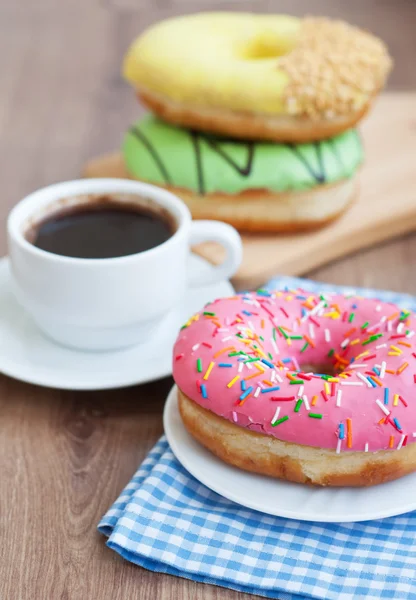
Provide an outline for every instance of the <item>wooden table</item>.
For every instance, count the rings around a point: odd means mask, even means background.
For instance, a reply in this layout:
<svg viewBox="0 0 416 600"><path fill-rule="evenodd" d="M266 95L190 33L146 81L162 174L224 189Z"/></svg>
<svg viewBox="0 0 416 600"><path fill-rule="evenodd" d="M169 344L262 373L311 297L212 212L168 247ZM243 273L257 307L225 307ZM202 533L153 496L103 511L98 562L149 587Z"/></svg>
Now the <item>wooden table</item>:
<svg viewBox="0 0 416 600"><path fill-rule="evenodd" d="M148 572L123 561L105 546L104 539L95 532L98 521L117 496L162 431L161 417L164 399L172 383L170 379L120 391L88 393L63 392L31 386L0 376L0 598L6 600L34 600L203 599L240 600L247 595ZM116 148L126 127L140 112L134 97L119 75L121 57L131 39L148 24L169 15L210 8L325 14L341 16L383 35L396 59L396 68L390 80L390 89L412 89L416 87L414 22L416 18L416 4L406 0L366 0L281 0L275 3L265 1L145 0L0 0L0 158L2 191L0 210L1 225L0 252L6 253L4 226L8 211L25 193L50 182L77 177L82 162L95 154ZM309 273L312 277L328 282L384 287L416 294L415 260L416 236L412 235Z"/></svg>

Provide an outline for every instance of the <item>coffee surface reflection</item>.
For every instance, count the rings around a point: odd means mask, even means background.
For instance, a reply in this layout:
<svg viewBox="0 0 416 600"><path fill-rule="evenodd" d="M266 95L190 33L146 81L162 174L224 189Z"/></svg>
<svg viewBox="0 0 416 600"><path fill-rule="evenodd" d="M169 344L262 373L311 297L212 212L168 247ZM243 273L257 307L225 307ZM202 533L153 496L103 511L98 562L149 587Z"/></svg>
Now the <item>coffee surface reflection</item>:
<svg viewBox="0 0 416 600"><path fill-rule="evenodd" d="M176 229L170 216L134 202L120 202L110 197L99 197L89 203L76 205L64 208L49 215L26 231L26 239L36 247L48 252L69 257L93 259L115 258L140 253L156 247L170 238Z"/></svg>

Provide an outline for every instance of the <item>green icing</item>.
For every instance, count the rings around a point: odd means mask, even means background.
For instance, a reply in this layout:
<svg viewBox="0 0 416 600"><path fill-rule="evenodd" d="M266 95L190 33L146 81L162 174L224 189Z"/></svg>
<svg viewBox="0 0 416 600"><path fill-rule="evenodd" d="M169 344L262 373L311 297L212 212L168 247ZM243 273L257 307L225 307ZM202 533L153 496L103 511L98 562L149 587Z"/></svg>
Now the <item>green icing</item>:
<svg viewBox="0 0 416 600"><path fill-rule="evenodd" d="M220 192L235 194L250 189L268 189L278 192L308 189L323 183L335 182L352 176L363 159L362 145L356 130L350 130L328 140L313 143L299 144L252 142L225 139L172 126L148 114L133 126L126 134L123 146L124 159L128 170L135 178L162 185L169 184L202 193Z"/></svg>

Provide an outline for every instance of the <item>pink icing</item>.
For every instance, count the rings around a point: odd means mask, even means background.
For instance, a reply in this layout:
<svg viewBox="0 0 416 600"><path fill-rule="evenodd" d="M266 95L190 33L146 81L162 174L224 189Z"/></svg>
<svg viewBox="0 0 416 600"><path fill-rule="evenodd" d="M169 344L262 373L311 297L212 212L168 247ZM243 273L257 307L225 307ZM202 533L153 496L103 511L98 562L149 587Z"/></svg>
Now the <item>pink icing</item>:
<svg viewBox="0 0 416 600"><path fill-rule="evenodd" d="M203 407L241 427L270 435L282 440L310 446L335 449L339 452L350 450L371 452L390 448L397 449L416 440L416 401L413 397L415 389L416 357L413 334L414 316L392 305L369 299L327 294L323 297L297 290L292 292L252 293L216 300L194 316L181 331L174 347L173 374L176 383L187 396ZM338 373L331 381L326 381L301 365L333 365ZM234 351L246 353L231 356ZM291 384L288 375L297 382Z"/></svg>

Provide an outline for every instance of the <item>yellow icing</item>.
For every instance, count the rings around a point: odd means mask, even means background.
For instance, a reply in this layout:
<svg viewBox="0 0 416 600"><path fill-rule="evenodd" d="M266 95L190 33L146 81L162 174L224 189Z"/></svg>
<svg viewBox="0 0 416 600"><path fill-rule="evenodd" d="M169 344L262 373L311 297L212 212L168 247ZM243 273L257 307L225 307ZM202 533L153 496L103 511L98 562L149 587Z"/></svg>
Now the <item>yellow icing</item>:
<svg viewBox="0 0 416 600"><path fill-rule="evenodd" d="M143 88L176 102L207 108L214 106L218 108L274 114L286 112L282 100L283 91L288 82L288 76L279 66L279 57L292 50L296 44L301 22L298 18L282 15L256 15L248 13L207 13L173 18L151 27L132 44L124 60L123 75L137 89Z"/></svg>

